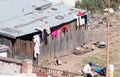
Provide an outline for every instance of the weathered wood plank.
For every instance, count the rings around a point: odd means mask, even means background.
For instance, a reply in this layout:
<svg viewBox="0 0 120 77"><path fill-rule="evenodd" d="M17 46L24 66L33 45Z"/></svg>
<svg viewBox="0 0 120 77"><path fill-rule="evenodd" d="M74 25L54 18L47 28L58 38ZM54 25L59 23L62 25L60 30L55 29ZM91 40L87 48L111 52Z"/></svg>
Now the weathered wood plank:
<svg viewBox="0 0 120 77"><path fill-rule="evenodd" d="M85 31L85 27L83 26L81 26L81 28L76 30L76 21L73 22L69 23L68 24L68 32L64 35L62 31L61 32L61 28L59 28L58 33L58 34L57 38L52 39L52 38L50 34L47 38L48 38L48 44L46 45L43 44L40 48L40 53L39 58L42 59L51 59L55 57L63 56L71 53L72 51L73 53L74 48L81 45L83 43L87 40L86 32ZM16 41L15 40L13 44L12 42L13 48L13 57L16 58L22 59L24 58L28 58L32 59L33 57L33 44L32 42L18 39ZM5 38L1 39L0 38L0 43L6 43L4 44L10 45L10 42L6 41L8 39L3 39Z"/></svg>

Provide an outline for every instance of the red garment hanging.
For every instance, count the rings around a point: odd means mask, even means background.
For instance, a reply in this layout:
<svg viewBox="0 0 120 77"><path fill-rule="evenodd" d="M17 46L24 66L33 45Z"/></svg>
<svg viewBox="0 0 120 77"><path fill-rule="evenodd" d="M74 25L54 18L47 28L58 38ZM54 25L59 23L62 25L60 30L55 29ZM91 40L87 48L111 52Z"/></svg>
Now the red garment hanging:
<svg viewBox="0 0 120 77"><path fill-rule="evenodd" d="M85 13L83 12L79 12L75 15L80 16L81 16Z"/></svg>
<svg viewBox="0 0 120 77"><path fill-rule="evenodd" d="M65 29L67 33L68 31L68 24L64 24L61 28L64 33Z"/></svg>

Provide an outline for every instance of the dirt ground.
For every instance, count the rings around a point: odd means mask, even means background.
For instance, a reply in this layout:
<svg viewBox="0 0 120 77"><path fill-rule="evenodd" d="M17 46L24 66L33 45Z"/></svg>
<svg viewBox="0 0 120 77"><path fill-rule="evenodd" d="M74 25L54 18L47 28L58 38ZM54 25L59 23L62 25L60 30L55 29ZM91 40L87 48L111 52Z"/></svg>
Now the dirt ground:
<svg viewBox="0 0 120 77"><path fill-rule="evenodd" d="M90 60L92 61L93 59L95 57L92 56L96 56L97 57L97 55L95 54L100 54L105 53L106 49L106 48L103 49L95 48L95 50L84 54L85 55L78 55L70 54L70 55L58 58L58 59L62 61L62 64L58 66L55 65L54 61L50 64L49 65L45 65L45 67L46 67L62 70L68 70L70 72L74 72L78 73L78 69L79 71L84 65L84 60L86 60L88 58L92 59ZM119 45L120 46L120 36L119 38L120 34L120 12L118 12L116 13L111 15L111 22L112 28L111 26L110 41L110 45L112 49L109 51L117 51L115 52L110 52L110 63L113 63L117 69L114 70L117 71L116 74L120 72L120 69L118 68L120 64L120 62L116 60L120 60L120 54L116 54L119 53L120 53L119 49L120 49ZM89 27L89 30L94 32L95 34L99 33L97 34L102 35L101 38L98 38L97 35L90 37L92 40L99 41L106 41L105 38L106 40L106 34L103 35L103 33L106 33L107 29L106 25L106 21L102 20L101 20L103 16L102 15L101 13L98 17L98 14L96 14L91 18L90 23L90 25L93 25ZM116 76L116 77L120 76L119 74L117 75ZM103 22L102 24L98 22ZM98 57L101 57L101 58L103 57L99 56ZM89 58L92 57L93 57L93 58ZM103 37L104 35L105 37ZM119 41L119 44L118 43ZM113 60L115 61L112 61ZM105 62L104 63L105 65Z"/></svg>
<svg viewBox="0 0 120 77"><path fill-rule="evenodd" d="M54 61L52 64L45 66L47 67L61 70L68 70L69 72L73 72L78 73L78 72L83 66L83 65L82 61L87 57L89 57L97 53L101 53L102 51L103 50L96 49L95 50L87 53L83 55L78 55L70 54L70 55L59 58L60 61L61 59L62 63L63 64L56 66L58 65L55 65ZM92 61L92 60L91 59L91 61Z"/></svg>

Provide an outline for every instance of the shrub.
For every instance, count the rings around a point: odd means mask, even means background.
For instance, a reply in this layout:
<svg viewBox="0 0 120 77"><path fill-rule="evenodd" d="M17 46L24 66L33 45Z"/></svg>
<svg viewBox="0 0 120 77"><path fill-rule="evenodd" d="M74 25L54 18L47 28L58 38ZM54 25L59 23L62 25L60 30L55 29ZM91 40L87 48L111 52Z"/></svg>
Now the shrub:
<svg viewBox="0 0 120 77"><path fill-rule="evenodd" d="M92 12L99 11L103 11L103 9L107 8L108 4L108 0L84 0L81 2L77 1L76 4L77 9L78 8L90 10ZM120 3L119 4L120 0L111 0L111 8L114 8L112 9L117 10L118 7Z"/></svg>

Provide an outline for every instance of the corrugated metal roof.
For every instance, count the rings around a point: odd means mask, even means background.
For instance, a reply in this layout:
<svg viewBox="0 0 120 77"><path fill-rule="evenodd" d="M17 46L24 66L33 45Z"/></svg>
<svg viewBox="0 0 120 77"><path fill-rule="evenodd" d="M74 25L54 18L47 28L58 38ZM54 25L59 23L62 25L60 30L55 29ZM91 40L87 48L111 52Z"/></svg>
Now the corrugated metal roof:
<svg viewBox="0 0 120 77"><path fill-rule="evenodd" d="M56 3L59 3L66 4L66 5L75 7L75 0L48 0L48 1Z"/></svg>
<svg viewBox="0 0 120 77"><path fill-rule="evenodd" d="M76 13L77 12L81 10L72 7L61 4L55 4L51 3L53 4L50 6L51 7L45 8L41 11L39 11L33 12L32 7L34 5L38 7L44 6L45 5L49 3L48 1L42 0L12 0L14 1L6 0L0 0L0 8L2 7L3 10L1 11L0 9L0 33L2 34L6 34L10 36L17 37L32 33L37 32L36 28L42 25L44 26L45 25L49 27L53 27L63 23L71 21L75 19L74 16ZM22 13L21 10L23 10L23 7L25 12ZM3 9L6 8L5 10ZM5 6L2 6L3 5ZM57 18L59 19L56 19Z"/></svg>
<svg viewBox="0 0 120 77"><path fill-rule="evenodd" d="M9 19L13 18L24 15L33 11L32 7L34 6L39 7L49 3L50 2L48 2L44 0L11 0L13 1L9 0L0 0L0 9L3 9L1 10L0 11L0 22L6 21L7 20L11 20Z"/></svg>

